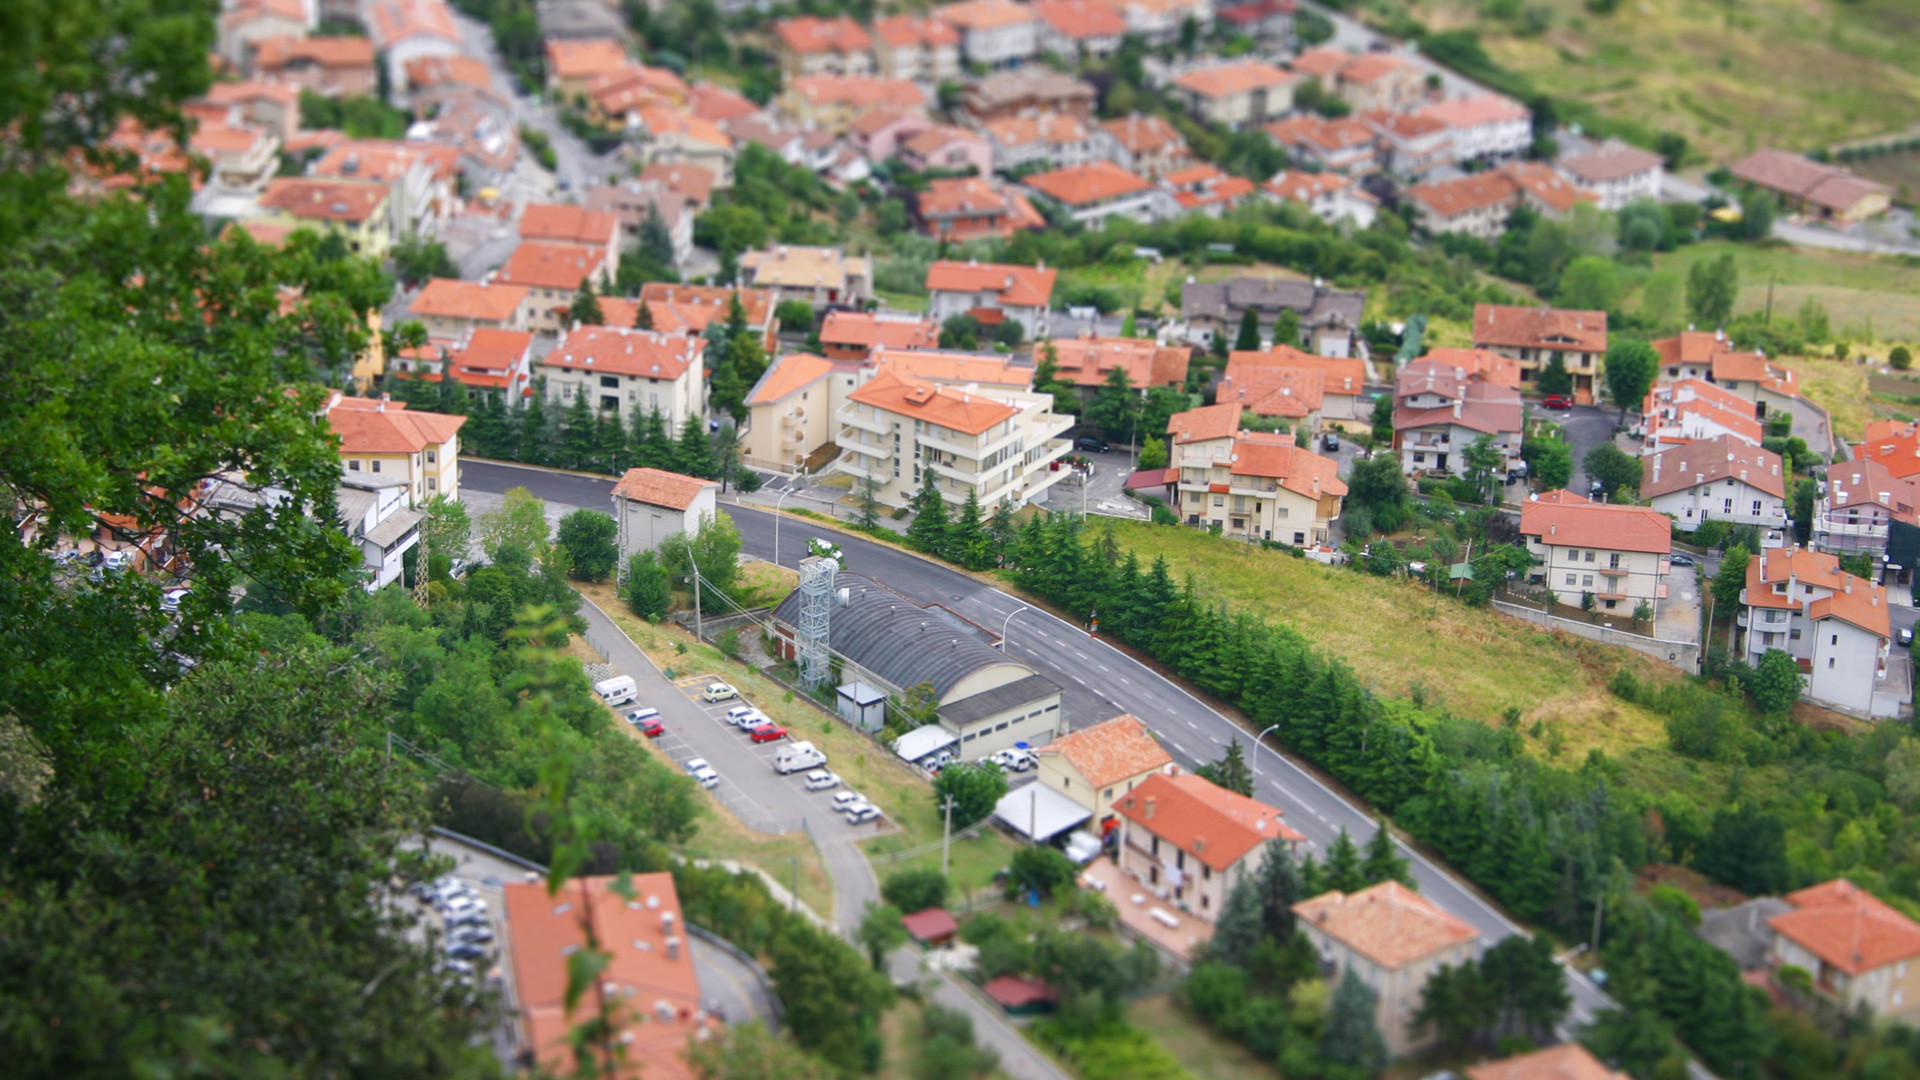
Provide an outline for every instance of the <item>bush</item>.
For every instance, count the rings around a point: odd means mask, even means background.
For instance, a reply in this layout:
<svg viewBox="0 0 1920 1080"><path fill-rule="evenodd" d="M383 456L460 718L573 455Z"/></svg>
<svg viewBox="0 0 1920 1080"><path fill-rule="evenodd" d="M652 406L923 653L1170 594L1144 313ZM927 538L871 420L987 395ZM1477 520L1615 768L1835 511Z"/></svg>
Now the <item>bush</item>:
<svg viewBox="0 0 1920 1080"><path fill-rule="evenodd" d="M943 906L946 902L950 887L948 879L936 870L925 869L899 872L888 876L881 888L882 897L889 904L908 914Z"/></svg>
<svg viewBox="0 0 1920 1080"><path fill-rule="evenodd" d="M1084 1032L1075 1032L1059 1021L1045 1020L1034 1024L1030 1029L1038 1042L1052 1050L1070 1065L1074 1074L1084 1080L1193 1080L1192 1076L1177 1060L1142 1031L1117 1022Z"/></svg>
<svg viewBox="0 0 1920 1080"><path fill-rule="evenodd" d="M1078 876L1078 867L1058 850L1045 846L1029 846L1017 851L1010 862L1007 882L1009 897L1017 897L1023 892L1036 891L1044 898L1052 895L1056 890L1070 886Z"/></svg>
<svg viewBox="0 0 1920 1080"><path fill-rule="evenodd" d="M593 582L603 580L613 571L618 559L618 549L616 544L617 524L610 515L583 507L568 514L559 523L555 543L570 556L572 577Z"/></svg>
<svg viewBox="0 0 1920 1080"><path fill-rule="evenodd" d="M1912 358L1910 350L1903 344L1892 348L1889 353L1889 363L1894 369L1904 371L1910 369L1912 364Z"/></svg>

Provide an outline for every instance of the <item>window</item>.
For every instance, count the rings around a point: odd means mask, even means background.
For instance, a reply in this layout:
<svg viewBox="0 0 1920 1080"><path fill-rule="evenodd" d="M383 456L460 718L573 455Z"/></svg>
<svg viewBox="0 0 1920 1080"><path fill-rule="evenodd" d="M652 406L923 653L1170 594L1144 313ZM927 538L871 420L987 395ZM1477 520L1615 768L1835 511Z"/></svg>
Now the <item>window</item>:
<svg viewBox="0 0 1920 1080"><path fill-rule="evenodd" d="M1733 499L1730 497L1723 500L1723 511L1730 514L1733 510Z"/></svg>
<svg viewBox="0 0 1920 1080"><path fill-rule="evenodd" d="M1176 849L1176 868L1184 871L1185 853L1184 849Z"/></svg>
<svg viewBox="0 0 1920 1080"><path fill-rule="evenodd" d="M1828 666L1829 670L1834 669L1835 665L1835 659L1830 657L1828 661Z"/></svg>
<svg viewBox="0 0 1920 1080"><path fill-rule="evenodd" d="M1596 561L1597 551L1589 550L1584 553L1584 561L1588 563L1593 563Z"/></svg>
<svg viewBox="0 0 1920 1080"><path fill-rule="evenodd" d="M377 473L381 472L381 462L377 459L375 459L370 462L372 472Z"/></svg>
<svg viewBox="0 0 1920 1080"><path fill-rule="evenodd" d="M603 388L618 388L620 379L616 376L606 375L599 376L599 385Z"/></svg>
<svg viewBox="0 0 1920 1080"><path fill-rule="evenodd" d="M1762 502L1758 500L1754 500L1752 503L1752 512L1755 516L1762 514Z"/></svg>
<svg viewBox="0 0 1920 1080"><path fill-rule="evenodd" d="M1111 800L1113 796L1113 789L1109 788L1102 793L1102 799Z"/></svg>
<svg viewBox="0 0 1920 1080"><path fill-rule="evenodd" d="M427 490L432 491L437 491L437 478L429 477L427 480Z"/></svg>
<svg viewBox="0 0 1920 1080"><path fill-rule="evenodd" d="M1224 496L1218 495L1214 495L1212 501L1212 505L1215 507L1224 507Z"/></svg>
<svg viewBox="0 0 1920 1080"><path fill-rule="evenodd" d="M1577 576L1573 573L1568 573L1565 577L1565 584L1569 586L1573 586L1577 584Z"/></svg>
<svg viewBox="0 0 1920 1080"><path fill-rule="evenodd" d="M1836 646L1838 642L1837 634L1831 635L1830 644Z"/></svg>
<svg viewBox="0 0 1920 1080"><path fill-rule="evenodd" d="M1799 628L1793 628L1790 632L1790 640L1801 640L1802 636L1802 630Z"/></svg>
<svg viewBox="0 0 1920 1080"><path fill-rule="evenodd" d="M1593 585L1594 577L1590 574L1583 574L1581 583L1582 587L1590 587Z"/></svg>
<svg viewBox="0 0 1920 1080"><path fill-rule="evenodd" d="M1157 857L1159 846L1159 838L1155 836L1151 838L1150 850L1150 854Z"/></svg>
<svg viewBox="0 0 1920 1080"><path fill-rule="evenodd" d="M1609 555L1609 569L1616 569L1620 568L1621 561L1621 557L1617 552Z"/></svg>
<svg viewBox="0 0 1920 1080"><path fill-rule="evenodd" d="M427 464L437 463L437 450L430 448L425 451Z"/></svg>
<svg viewBox="0 0 1920 1080"><path fill-rule="evenodd" d="M348 467L349 471L361 471L361 462L357 459L352 459L348 461Z"/></svg>

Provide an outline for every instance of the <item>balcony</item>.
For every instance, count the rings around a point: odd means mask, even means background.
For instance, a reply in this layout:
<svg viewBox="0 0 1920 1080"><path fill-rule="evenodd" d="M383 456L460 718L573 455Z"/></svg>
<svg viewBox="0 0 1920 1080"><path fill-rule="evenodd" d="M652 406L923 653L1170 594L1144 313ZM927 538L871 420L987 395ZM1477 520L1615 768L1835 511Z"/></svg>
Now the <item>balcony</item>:
<svg viewBox="0 0 1920 1080"><path fill-rule="evenodd" d="M883 436L889 436L893 433L889 422L856 413L850 409L842 409L839 415L839 419L843 426Z"/></svg>

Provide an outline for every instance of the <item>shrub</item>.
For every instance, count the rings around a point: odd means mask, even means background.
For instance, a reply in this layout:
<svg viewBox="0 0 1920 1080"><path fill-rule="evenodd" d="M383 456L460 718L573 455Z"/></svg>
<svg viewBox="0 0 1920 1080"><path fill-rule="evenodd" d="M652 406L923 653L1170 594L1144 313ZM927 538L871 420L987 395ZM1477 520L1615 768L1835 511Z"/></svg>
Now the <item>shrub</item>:
<svg viewBox="0 0 1920 1080"><path fill-rule="evenodd" d="M1889 363L1894 369L1904 371L1910 369L1912 362L1911 351L1903 344L1892 348L1889 353Z"/></svg>
<svg viewBox="0 0 1920 1080"><path fill-rule="evenodd" d="M902 871L888 876L881 888L882 897L890 904L904 913L912 913L943 906L947 900L950 884L947 878L935 869Z"/></svg>

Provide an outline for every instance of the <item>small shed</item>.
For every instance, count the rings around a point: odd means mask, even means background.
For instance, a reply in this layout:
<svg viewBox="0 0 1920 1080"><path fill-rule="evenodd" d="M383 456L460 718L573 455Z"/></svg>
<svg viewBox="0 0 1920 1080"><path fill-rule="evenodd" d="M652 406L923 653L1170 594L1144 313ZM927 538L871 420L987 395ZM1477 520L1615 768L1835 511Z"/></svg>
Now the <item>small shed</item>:
<svg viewBox="0 0 1920 1080"><path fill-rule="evenodd" d="M1051 1011L1058 1000L1056 992L1043 981L1026 976L1004 975L991 980L982 987L982 992L1011 1016L1029 1016Z"/></svg>
<svg viewBox="0 0 1920 1080"><path fill-rule="evenodd" d="M928 724L908 732L894 741L893 748L899 757L909 762L917 763L949 747L956 747L960 740L955 734L940 725Z"/></svg>
<svg viewBox="0 0 1920 1080"><path fill-rule="evenodd" d="M873 732L884 728L887 695L884 692L863 681L856 680L837 687L837 703L839 716L863 731Z"/></svg>
<svg viewBox="0 0 1920 1080"><path fill-rule="evenodd" d="M939 947L952 943L957 933L958 927L956 918L943 908L931 908L902 917L902 924L914 940L927 947Z"/></svg>

